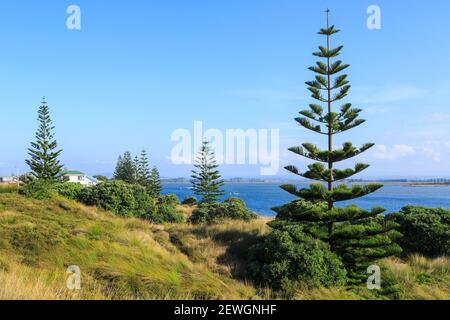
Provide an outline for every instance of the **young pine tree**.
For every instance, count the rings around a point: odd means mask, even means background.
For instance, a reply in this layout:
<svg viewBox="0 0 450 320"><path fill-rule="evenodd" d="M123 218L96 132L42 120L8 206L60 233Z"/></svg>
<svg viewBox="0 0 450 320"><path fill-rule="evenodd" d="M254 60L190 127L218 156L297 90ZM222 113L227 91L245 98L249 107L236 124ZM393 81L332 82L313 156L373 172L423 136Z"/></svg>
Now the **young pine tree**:
<svg viewBox="0 0 450 320"><path fill-rule="evenodd" d="M194 194L202 198L202 202L208 204L218 201L220 196L224 194L223 190L220 188L225 184L221 179L219 171L217 170L218 166L208 141L204 141L194 165L196 169L192 171L193 175L191 175Z"/></svg>
<svg viewBox="0 0 450 320"><path fill-rule="evenodd" d="M159 172L156 166L154 166L150 174L149 181L150 181L149 186L149 192L150 196L157 198L161 195L162 187L162 185Z"/></svg>
<svg viewBox="0 0 450 320"><path fill-rule="evenodd" d="M137 178L136 176L137 183L149 189L150 183L150 173L148 157L146 150L143 149L141 153L140 159L138 160L136 165L137 167Z"/></svg>
<svg viewBox="0 0 450 320"><path fill-rule="evenodd" d="M117 163L115 171L114 176L115 179L124 181L128 183L135 183L136 177L136 171L135 164L131 156L130 152L126 151L123 156L120 156Z"/></svg>
<svg viewBox="0 0 450 320"><path fill-rule="evenodd" d="M31 148L28 149L28 153L30 157L26 162L30 168L33 176L39 179L53 181L59 178L63 167L59 159L62 150L57 150L58 146L57 142L54 138L54 133L52 132L54 129L50 115L48 106L44 97L39 108L38 115L39 126L35 135L36 141L31 143Z"/></svg>
<svg viewBox="0 0 450 320"><path fill-rule="evenodd" d="M376 191L383 186L379 184L357 185L347 186L340 182L368 168L367 164L357 163L353 169L335 169L335 164L354 157L371 148L375 144L369 143L357 148L350 142L344 143L342 148L333 150L333 137L361 125L365 120L359 119L360 109L353 107L351 103L344 103L337 111L333 105L346 97L350 89L346 74L339 74L350 66L336 59L344 46L331 47L331 37L340 31L329 24L329 11L327 11L327 26L318 33L326 38L326 45L320 47L313 55L322 59L310 68L316 75L315 80L306 83L313 97L318 103L310 104L309 109L300 112L301 117L295 119L301 126L326 138L328 148L323 150L310 143L305 143L301 146L288 149L299 156L318 161L308 166L307 172L301 172L294 166L287 166L287 170L301 177L322 182L305 189L298 189L292 185L281 186L284 190L302 199L274 209L278 214L273 226L282 225L287 222L300 224L305 232L328 243L331 249L340 256L351 279L356 283L367 278L367 267L376 260L400 252L400 248L394 241L400 236L394 223L386 221L382 213L386 210L376 206L370 212L353 205L344 208L336 207L335 203L361 197Z"/></svg>

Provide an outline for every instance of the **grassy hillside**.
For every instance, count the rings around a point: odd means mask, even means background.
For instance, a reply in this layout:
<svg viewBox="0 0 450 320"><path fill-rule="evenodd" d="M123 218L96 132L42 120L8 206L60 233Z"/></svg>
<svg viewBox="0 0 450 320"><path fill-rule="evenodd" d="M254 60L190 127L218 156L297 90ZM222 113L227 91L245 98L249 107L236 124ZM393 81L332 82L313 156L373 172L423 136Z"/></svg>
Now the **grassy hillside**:
<svg viewBox="0 0 450 320"><path fill-rule="evenodd" d="M246 251L258 235L267 232L266 220L262 219L250 222L230 222L213 226L194 226L186 224L157 226L137 219L126 219L61 198L43 201L32 200L13 193L0 193L0 299L260 299L276 297L270 290L258 289L243 279L244 259ZM301 299L354 299L367 298L450 299L450 259L429 260L419 257L411 257L407 262L394 259L382 261L388 270L385 275L396 289L395 295L381 295L363 288L341 289L316 289L300 288L294 298ZM78 265L82 272L82 290L72 292L66 288L66 268L71 265ZM179 207L187 215L191 214L189 208Z"/></svg>
<svg viewBox="0 0 450 320"><path fill-rule="evenodd" d="M217 298L231 299L248 298L255 296L254 289L231 279L212 272L205 265L192 262L171 243L169 235L163 228L134 219L125 219L117 218L108 213L62 199L43 201L31 200L15 194L1 194L0 199L0 284L0 298L6 299L27 298L52 298L109 299L113 298L138 299L177 299L192 298L196 299ZM82 291L74 293L65 289L66 270L69 265L77 265L82 269Z"/></svg>

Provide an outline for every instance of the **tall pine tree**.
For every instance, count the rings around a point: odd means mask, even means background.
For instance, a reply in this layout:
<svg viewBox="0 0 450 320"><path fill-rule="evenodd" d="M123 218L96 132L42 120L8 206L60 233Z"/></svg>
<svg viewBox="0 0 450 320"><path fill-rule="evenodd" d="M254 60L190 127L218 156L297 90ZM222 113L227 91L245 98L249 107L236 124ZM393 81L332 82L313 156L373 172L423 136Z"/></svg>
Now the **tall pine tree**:
<svg viewBox="0 0 450 320"><path fill-rule="evenodd" d="M225 184L221 179L219 171L217 170L218 166L208 141L204 141L200 150L198 157L195 162L194 167L197 169L192 171L193 175L191 176L194 194L202 198L202 202L208 204L218 201L220 196L224 194L223 190L220 188Z"/></svg>
<svg viewBox="0 0 450 320"><path fill-rule="evenodd" d="M30 167L32 173L36 178L51 181L58 179L61 173L63 166L60 162L59 157L63 150L58 150L58 145L53 132L54 128L50 115L48 106L44 97L38 111L38 116L39 126L35 135L36 141L31 143L31 148L28 149L28 153L31 159L25 161Z"/></svg>
<svg viewBox="0 0 450 320"><path fill-rule="evenodd" d="M149 186L149 192L150 196L155 197L155 198L160 196L162 191L162 185L160 177L159 171L156 166L154 166L150 174L149 181L150 181Z"/></svg>
<svg viewBox="0 0 450 320"><path fill-rule="evenodd" d="M309 69L316 74L315 80L306 83L313 97L318 103L308 105L310 109L299 112L301 116L295 119L301 126L325 137L327 141L327 149L323 150L311 143L305 143L301 146L290 148L290 152L318 162L309 165L307 172L302 172L294 166L286 166L287 170L301 177L322 182L313 184L309 188L299 189L293 185L285 185L281 188L302 199L274 209L278 213L277 220L272 224L275 228L287 222L300 224L305 232L328 243L331 249L340 256L352 280L356 282L366 279L367 267L376 260L402 251L395 241L400 235L395 229L397 225L386 220L382 214L385 210L379 206L368 211L353 205L346 207L336 207L334 203L355 199L374 192L383 186L379 184L356 185L346 186L342 181L368 168L367 164L357 163L353 169L339 169L334 167L336 163L352 158L371 148L375 144L369 143L357 148L350 142L344 143L342 148L333 150L333 137L361 125L365 120L359 119L360 109L353 107L351 103L344 103L337 112L333 109L334 104L348 96L350 86L346 74L339 74L350 66L336 59L344 46L331 48L331 37L340 31L329 24L329 13L327 9L327 26L318 33L326 38L326 45L320 47L313 55L322 59Z"/></svg>

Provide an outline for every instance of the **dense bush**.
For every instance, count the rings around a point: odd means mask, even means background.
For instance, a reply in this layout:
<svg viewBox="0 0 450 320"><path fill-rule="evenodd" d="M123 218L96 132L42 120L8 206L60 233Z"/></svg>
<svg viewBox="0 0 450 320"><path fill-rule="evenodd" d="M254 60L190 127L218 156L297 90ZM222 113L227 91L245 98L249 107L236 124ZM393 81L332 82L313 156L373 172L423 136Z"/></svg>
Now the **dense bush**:
<svg viewBox="0 0 450 320"><path fill-rule="evenodd" d="M184 215L176 210L176 205L162 205L158 203L153 203L148 209L145 218L156 224L169 223L181 223L185 221Z"/></svg>
<svg viewBox="0 0 450 320"><path fill-rule="evenodd" d="M249 210L243 200L235 198L230 198L221 203L214 203L210 204L202 203L198 208L194 210L192 215L190 218L190 222L195 224L200 223L214 223L222 221L226 219L241 220L249 221L249 220L257 218L257 214Z"/></svg>
<svg viewBox="0 0 450 320"><path fill-rule="evenodd" d="M211 211L213 211L213 205L210 205L202 204L194 210L188 220L190 223L197 224L209 222L213 222L212 216L210 214Z"/></svg>
<svg viewBox="0 0 450 320"><path fill-rule="evenodd" d="M180 202L178 198L175 194L166 194L168 195L163 195L159 196L158 201L158 203L162 206L175 206L180 205Z"/></svg>
<svg viewBox="0 0 450 320"><path fill-rule="evenodd" d="M281 290L289 294L300 283L315 287L337 287L345 285L347 279L345 270L342 263L336 254L330 251L328 245L303 233L300 227L294 225L290 225L280 229L274 230L269 234L261 238L257 244L252 247L249 252L249 259L247 268L249 276L258 284L262 286L269 286L276 290Z"/></svg>
<svg viewBox="0 0 450 320"><path fill-rule="evenodd" d="M40 200L46 199L50 198L56 194L55 183L51 181L40 179L35 179L24 185L20 188L19 193L28 197Z"/></svg>
<svg viewBox="0 0 450 320"><path fill-rule="evenodd" d="M59 183L54 186L55 191L60 195L72 200L77 200L79 197L84 188L81 184L75 183Z"/></svg>
<svg viewBox="0 0 450 320"><path fill-rule="evenodd" d="M405 236L398 241L406 254L413 253L418 253L429 257L433 257L443 255L450 255L450 210L438 209L419 207L408 206L403 208L400 212L389 215L389 219L392 219L400 225L399 231Z"/></svg>
<svg viewBox="0 0 450 320"><path fill-rule="evenodd" d="M137 185L133 185L122 181L114 180L110 181L106 181L91 187L85 188L81 193L79 197L80 201L87 205L94 205L122 216L145 216L151 203L151 200L147 193L145 188Z"/></svg>
<svg viewBox="0 0 450 320"><path fill-rule="evenodd" d="M188 205L191 206L199 204L198 203L198 201L196 197L192 196L188 196L183 200L182 204L184 205Z"/></svg>

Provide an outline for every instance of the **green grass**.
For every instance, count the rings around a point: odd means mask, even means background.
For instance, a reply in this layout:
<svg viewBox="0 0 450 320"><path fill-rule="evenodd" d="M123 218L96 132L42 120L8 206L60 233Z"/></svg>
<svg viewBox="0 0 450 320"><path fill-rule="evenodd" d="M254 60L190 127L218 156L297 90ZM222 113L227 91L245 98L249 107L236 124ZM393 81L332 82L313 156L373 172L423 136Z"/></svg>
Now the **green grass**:
<svg viewBox="0 0 450 320"><path fill-rule="evenodd" d="M277 294L266 288L255 288L245 277L245 256L257 237L269 231L264 218L248 222L231 221L216 225L200 225L178 224L154 225L137 219L123 218L61 198L46 200L33 200L13 193L0 193L0 291L0 299L254 299L279 298ZM442 258L433 260L413 255L407 260L387 259L380 262L383 268L384 291L369 291L362 286L357 288L315 289L299 286L295 299L450 299L450 258ZM67 268L70 264L80 266L82 274L81 291L71 291L66 288ZM191 213L192 207L178 207L187 217Z"/></svg>

